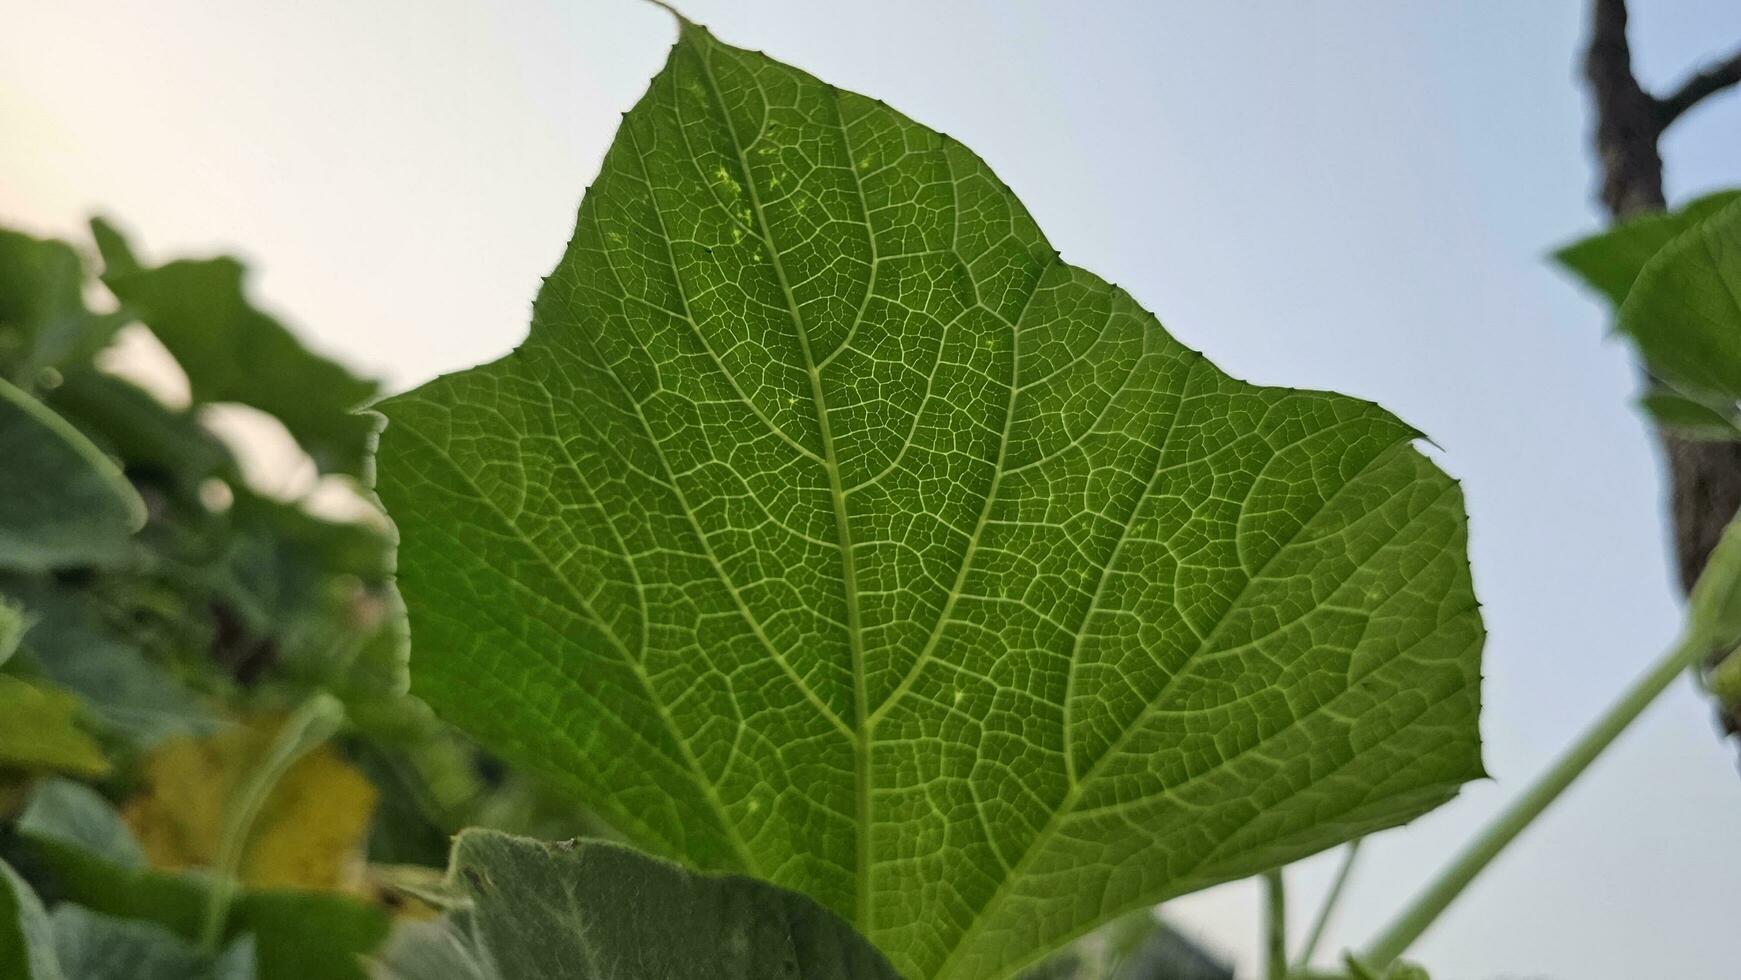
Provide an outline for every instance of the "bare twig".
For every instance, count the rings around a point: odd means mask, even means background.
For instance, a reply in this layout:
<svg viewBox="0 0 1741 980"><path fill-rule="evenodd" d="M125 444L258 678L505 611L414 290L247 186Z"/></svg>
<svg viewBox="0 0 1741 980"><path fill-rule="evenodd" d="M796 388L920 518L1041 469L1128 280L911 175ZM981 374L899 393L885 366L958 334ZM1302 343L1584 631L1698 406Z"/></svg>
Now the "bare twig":
<svg viewBox="0 0 1741 980"><path fill-rule="evenodd" d="M1625 0L1594 0L1591 41L1585 59L1585 71L1595 102L1596 128L1595 147L1603 169L1602 198L1610 213L1619 219L1664 208L1665 202L1662 186L1662 164L1657 145L1662 131L1659 102L1641 87L1633 73L1627 31L1628 16Z"/></svg>
<svg viewBox="0 0 1741 980"><path fill-rule="evenodd" d="M1659 125L1665 128L1687 111L1705 99L1730 87L1741 84L1741 49L1723 61L1709 66L1690 76L1673 92L1659 100Z"/></svg>

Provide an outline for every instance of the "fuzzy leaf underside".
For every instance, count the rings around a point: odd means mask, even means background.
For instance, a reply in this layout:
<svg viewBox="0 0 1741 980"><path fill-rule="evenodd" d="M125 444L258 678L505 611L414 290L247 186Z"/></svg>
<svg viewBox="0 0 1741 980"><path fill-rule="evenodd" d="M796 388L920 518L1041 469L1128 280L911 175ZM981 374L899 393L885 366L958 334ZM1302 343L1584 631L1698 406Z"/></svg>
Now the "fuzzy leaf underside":
<svg viewBox="0 0 1741 980"><path fill-rule="evenodd" d="M457 838L450 872L453 885L469 899L466 910L449 916L447 950L459 950L457 962L467 964L470 975L533 980L900 980L886 961L845 923L802 895L739 875L703 876L624 847L595 840L551 844L483 830L469 830ZM441 932L421 937L425 944L441 941Z"/></svg>
<svg viewBox="0 0 1741 980"><path fill-rule="evenodd" d="M580 210L574 241L538 296L528 340L508 357L385 401L377 489L401 530L400 580L413 623L413 689L496 751L544 774L644 846L703 868L746 872L810 894L854 924L910 978L1002 976L1119 912L1288 861L1425 812L1481 771L1476 725L1482 628L1470 582L1461 494L1412 444L1417 433L1378 407L1343 395L1253 386L1231 378L1169 336L1128 294L1061 260L1007 187L967 148L886 107L686 25L668 63L624 124Z"/></svg>

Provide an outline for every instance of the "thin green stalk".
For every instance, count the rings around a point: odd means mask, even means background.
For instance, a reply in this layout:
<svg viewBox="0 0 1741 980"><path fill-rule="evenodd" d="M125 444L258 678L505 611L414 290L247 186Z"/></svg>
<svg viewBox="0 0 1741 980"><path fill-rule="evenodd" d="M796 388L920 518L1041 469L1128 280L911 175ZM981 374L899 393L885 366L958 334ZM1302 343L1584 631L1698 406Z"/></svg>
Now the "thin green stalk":
<svg viewBox="0 0 1741 980"><path fill-rule="evenodd" d="M1709 632L1695 628L1622 695L1538 780L1457 856L1369 947L1363 960L1376 970L1384 970L1410 947L1479 873L1546 809L1675 679L1708 654L1712 646Z"/></svg>
<svg viewBox="0 0 1741 980"><path fill-rule="evenodd" d="M1277 868L1263 874L1263 881L1266 904L1266 939L1267 980L1287 980L1289 971L1286 949L1286 899L1283 869Z"/></svg>
<svg viewBox="0 0 1741 980"><path fill-rule="evenodd" d="M208 952L216 952L220 946L238 885L239 870L249 835L267 799L280 780L301 757L324 742L337 730L344 717L343 708L337 699L327 693L317 693L306 701L286 720L265 757L229 801L212 878L211 889L200 934L200 946Z"/></svg>
<svg viewBox="0 0 1741 980"><path fill-rule="evenodd" d="M1339 867L1304 943L1294 962L1293 972L1297 975L1306 971L1348 883L1361 845L1361 839L1355 839L1345 850Z"/></svg>

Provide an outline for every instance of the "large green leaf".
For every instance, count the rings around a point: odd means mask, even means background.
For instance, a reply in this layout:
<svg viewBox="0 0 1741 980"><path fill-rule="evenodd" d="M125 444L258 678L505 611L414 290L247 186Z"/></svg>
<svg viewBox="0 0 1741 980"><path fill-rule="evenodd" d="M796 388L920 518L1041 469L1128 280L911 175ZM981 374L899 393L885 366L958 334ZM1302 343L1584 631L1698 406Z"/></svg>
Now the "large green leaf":
<svg viewBox="0 0 1741 980"><path fill-rule="evenodd" d="M465 977L523 980L899 980L889 964L845 923L804 896L743 876L705 876L617 845L595 841L546 843L485 830L470 830L457 838L451 870L451 882L469 901L444 930L419 929L390 949L380 975L398 980L448 980Z"/></svg>
<svg viewBox="0 0 1741 980"><path fill-rule="evenodd" d="M1637 345L1651 371L1690 391L1721 397L1731 402L1741 398L1741 198L1737 198L1714 214L1685 231L1650 258L1621 307L1618 325Z"/></svg>
<svg viewBox="0 0 1741 980"><path fill-rule="evenodd" d="M858 926L913 980L1001 976L1115 914L1294 859L1421 814L1481 772L1476 724L1482 628L1469 578L1461 494L1411 443L1418 434L1379 407L1340 395L1246 385L1173 339L1128 294L1061 260L1008 189L970 150L880 104L686 26L666 66L625 122L581 208L574 242L538 297L528 340L507 358L386 401L378 489L401 532L400 572L414 634L413 690L495 750L569 790L642 845L707 868L743 871L810 894Z"/></svg>
<svg viewBox="0 0 1741 980"><path fill-rule="evenodd" d="M359 474L371 435L371 420L350 412L375 396L376 383L358 377L339 364L309 350L281 322L257 309L247 298L243 286L245 268L235 259L180 260L156 267L141 266L119 233L99 218L92 227L105 263L103 281L131 312L150 327L185 370L195 401L237 402L258 408L279 419L324 472Z"/></svg>
<svg viewBox="0 0 1741 980"><path fill-rule="evenodd" d="M144 505L117 467L72 425L22 390L0 378L0 518L0 569L42 570L60 567L119 563L129 555L130 537L145 521Z"/></svg>

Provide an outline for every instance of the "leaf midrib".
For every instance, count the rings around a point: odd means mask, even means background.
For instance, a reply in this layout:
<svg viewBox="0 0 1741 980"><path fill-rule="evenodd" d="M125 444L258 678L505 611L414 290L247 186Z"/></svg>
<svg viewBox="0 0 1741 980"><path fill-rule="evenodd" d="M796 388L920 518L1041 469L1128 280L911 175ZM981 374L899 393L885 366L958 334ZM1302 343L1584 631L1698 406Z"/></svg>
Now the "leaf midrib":
<svg viewBox="0 0 1741 980"><path fill-rule="evenodd" d="M854 923L865 936L871 933L870 908L870 729L868 719L864 648L854 548L826 398L821 385L820 369L811 348L808 331L786 273L781 255L775 246L748 158L735 130L711 66L709 46L700 45L696 56L736 157L757 229L792 319L805 365L812 399L817 417L825 470L834 509L841 564L854 689L854 727L855 785L857 808Z"/></svg>
<svg viewBox="0 0 1741 980"><path fill-rule="evenodd" d="M903 678L895 693L878 705L874 715L869 711L864 642L852 533L826 396L820 371L844 350L851 338L819 361L811 345L809 333L774 238L744 145L736 131L711 62L711 50L705 43L693 45L703 76L739 167L759 242L767 255L793 325L805 368L823 452L820 460L828 480L840 551L849 643L852 652L855 708L855 744L858 814L855 924L869 934L872 924L869 887L870 851L870 750L877 721L907 688L926 659L922 656ZM992 900L980 908L939 969L939 977L958 964L970 941L985 925L1015 879L1022 877L1018 869L1032 859L1042 843L1074 809L1085 785L1093 781L1102 764L1141 727L1140 722L1126 727L1108 750L1094 759L1079 779L1074 779L1065 800L1054 810L1045 830L1035 836L1014 867L1009 868ZM1315 523L1329 505L1389 453L1381 449L1325 499L1295 530L1295 535ZM1237 607L1253 583L1261 580L1270 563L1288 548L1293 538L1274 550L1246 579L1229 607ZM1008 440L1007 425L1019 387L1012 378L1010 400L1012 404L993 479L1001 479ZM958 572L958 582L971 569L971 547ZM1019 324L997 317L1012 328L1012 347L1019 343ZM1198 652L1206 648L1219 629L1204 636ZM869 285L858 315L861 319L872 289ZM949 621L948 608L939 619L939 629ZM986 513L996 498L995 491L987 495ZM867 225L867 233L874 249L875 230ZM1074 762L1065 730L1065 753ZM1302 720L1296 719L1283 729L1290 730ZM761 80L751 79L759 90Z"/></svg>
<svg viewBox="0 0 1741 980"><path fill-rule="evenodd" d="M670 481L669 485L688 523L720 582L730 594L739 613L757 639L805 697L835 728L850 736L849 728L803 677L768 636L762 624L752 612L737 585L726 571L708 536L697 520L696 513L642 406L614 371L606 370L630 404ZM650 180L644 180L648 187L654 219L657 223L683 313L678 318L688 323L701 344L713 355L712 348L690 309L680 270L670 246L671 239ZM799 448L810 459L818 458L777 428L748 401L735 379L715 355L714 361L752 411L789 444ZM600 249L606 266L618 280L619 291L626 297L630 295L610 258L609 249ZM631 128L625 128L638 161L645 171L645 157ZM633 571L636 567L625 546L625 558ZM603 364L606 360L594 345L594 350ZM721 820L730 820L729 814L721 812Z"/></svg>

